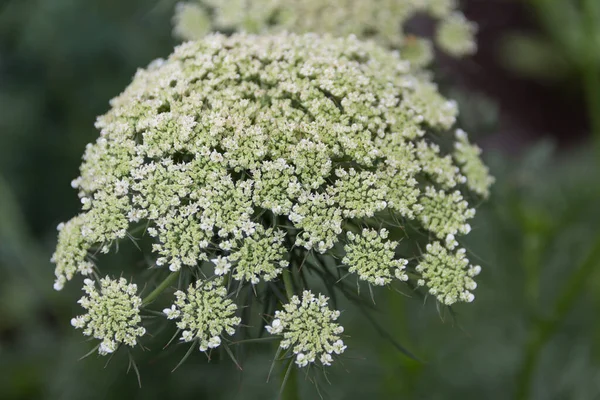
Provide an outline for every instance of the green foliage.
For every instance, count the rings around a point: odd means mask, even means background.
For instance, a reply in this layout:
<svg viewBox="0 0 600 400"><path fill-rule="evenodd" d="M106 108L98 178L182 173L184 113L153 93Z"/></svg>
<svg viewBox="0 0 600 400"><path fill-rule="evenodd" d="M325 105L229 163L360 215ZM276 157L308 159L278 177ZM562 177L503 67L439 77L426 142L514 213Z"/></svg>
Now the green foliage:
<svg viewBox="0 0 600 400"><path fill-rule="evenodd" d="M389 370L385 385L390 394L388 398L401 395L405 398L474 398L499 399L516 398L519 389L524 399L596 398L600 390L594 378L600 371L600 360L594 350L598 348L598 324L595 316L598 312L598 278L600 271L597 228L600 223L600 211L597 206L600 192L591 149L575 151L560 156L549 143L541 143L522 157L511 159L498 155L489 162L498 180L491 193L492 203L481 207L467 247L486 263L486 269L478 278L478 300L473 304L475 311L456 310L455 314L438 314L427 308L414 312L411 301L389 297L389 312L403 317L394 323L393 333L425 360L427 364L419 364L389 352L384 344L380 347L383 361ZM445 321L446 329L432 330L440 317ZM585 279L574 286L574 277L584 271ZM399 376L406 377L407 382L396 385ZM448 330L455 332L448 340Z"/></svg>
<svg viewBox="0 0 600 400"><path fill-rule="evenodd" d="M562 1L550 0L526 0L532 9L541 29L541 34L530 34L515 32L507 34L500 46L501 59L507 66L523 76L539 80L574 84L580 87L585 94L591 131L595 138L597 150L600 156L600 3L596 0L566 0Z"/></svg>

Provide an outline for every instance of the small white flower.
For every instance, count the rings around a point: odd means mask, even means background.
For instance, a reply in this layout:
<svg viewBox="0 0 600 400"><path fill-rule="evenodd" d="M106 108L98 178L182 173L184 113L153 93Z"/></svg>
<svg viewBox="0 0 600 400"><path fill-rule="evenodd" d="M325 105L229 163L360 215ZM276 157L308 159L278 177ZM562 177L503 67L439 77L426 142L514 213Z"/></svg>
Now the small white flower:
<svg viewBox="0 0 600 400"><path fill-rule="evenodd" d="M231 263L229 262L228 257L217 256L219 257L212 259L211 258L211 262L216 265L215 266L215 271L214 269L215 274L221 276L226 274L230 271L231 267Z"/></svg>
<svg viewBox="0 0 600 400"><path fill-rule="evenodd" d="M105 339L100 345L98 350L100 355L106 355L114 352L117 348L117 343L113 340L107 340Z"/></svg>
<svg viewBox="0 0 600 400"><path fill-rule="evenodd" d="M267 331L271 334L276 335L282 332L283 330L283 325L279 319L274 319L271 324L272 325L268 325L265 327Z"/></svg>
<svg viewBox="0 0 600 400"><path fill-rule="evenodd" d="M115 194L118 196L125 196L129 191L129 182L125 180L120 180L116 182L115 187Z"/></svg>
<svg viewBox="0 0 600 400"><path fill-rule="evenodd" d="M450 233L450 234L447 235L445 241L446 247L451 250L453 250L458 244L458 243L455 238L455 235Z"/></svg>
<svg viewBox="0 0 600 400"><path fill-rule="evenodd" d="M309 362L307 356L302 353L298 353L296 357L296 364L300 367L304 367L309 364L307 363Z"/></svg>
<svg viewBox="0 0 600 400"><path fill-rule="evenodd" d="M88 261L84 261L78 265L78 272L85 276L90 275L93 273L94 264L92 262Z"/></svg>
<svg viewBox="0 0 600 400"><path fill-rule="evenodd" d="M185 331L182 332L182 335L180 339L181 340L185 342L189 342L193 340L194 338L194 334L190 331L185 330Z"/></svg>
<svg viewBox="0 0 600 400"><path fill-rule="evenodd" d="M221 343L221 340L219 336L215 336L208 340L208 347L210 348L214 348L218 347Z"/></svg>
<svg viewBox="0 0 600 400"><path fill-rule="evenodd" d="M176 272L180 270L181 268L181 264L180 260L174 259L169 266L169 270L173 272Z"/></svg>
<svg viewBox="0 0 600 400"><path fill-rule="evenodd" d="M163 313L167 316L168 319L174 319L179 317L180 313L176 306L172 304L171 308L167 308L163 309Z"/></svg>
<svg viewBox="0 0 600 400"><path fill-rule="evenodd" d="M333 345L333 350L336 354L340 354L344 352L347 347L342 340L337 340Z"/></svg>
<svg viewBox="0 0 600 400"><path fill-rule="evenodd" d="M322 364L326 366L330 366L333 361L333 360L332 356L328 353L325 353L321 356L320 360Z"/></svg>

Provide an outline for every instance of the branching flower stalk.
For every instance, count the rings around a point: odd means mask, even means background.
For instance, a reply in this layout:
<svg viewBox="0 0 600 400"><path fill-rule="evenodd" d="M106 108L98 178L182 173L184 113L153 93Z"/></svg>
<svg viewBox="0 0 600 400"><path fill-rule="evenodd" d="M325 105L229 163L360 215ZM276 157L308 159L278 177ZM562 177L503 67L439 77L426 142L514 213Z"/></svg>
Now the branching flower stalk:
<svg viewBox="0 0 600 400"><path fill-rule="evenodd" d="M229 37L217 34L178 46L168 59L154 61L145 69L139 70L126 90L111 101L111 109L96 122L100 137L86 148L78 178L73 181L82 203L81 213L59 227L58 243L54 256L57 291L78 275L86 277L84 289L88 295L79 302L88 312L73 320L73 325L101 341L100 354L114 352L121 346L133 346L147 333L140 316L152 310L160 298L170 305L163 310L164 320L180 330L180 338L206 353L235 344L234 336L271 335L280 339L280 357L300 368L332 365L347 350L341 313L331 293L337 288L354 297L345 280L352 279L366 287L415 284L445 305L473 301L479 267L471 265L459 241L472 230L468 221L475 215L469 201L487 197L492 180L465 132L451 133L457 114L456 103L441 96L427 74L415 73L400 55L372 42L312 34L299 35L282 33L262 36L235 34ZM155 272L168 277L153 289L152 279L141 283L136 267L124 269L120 278L91 279L103 272L102 259L137 230L144 231ZM249 323L248 306L256 294L266 298L263 327L244 327ZM307 274L321 277L329 291L327 297L310 286ZM179 289L172 298L170 289L178 282ZM137 288L148 286L145 297ZM127 281L130 277L138 280L138 286Z"/></svg>

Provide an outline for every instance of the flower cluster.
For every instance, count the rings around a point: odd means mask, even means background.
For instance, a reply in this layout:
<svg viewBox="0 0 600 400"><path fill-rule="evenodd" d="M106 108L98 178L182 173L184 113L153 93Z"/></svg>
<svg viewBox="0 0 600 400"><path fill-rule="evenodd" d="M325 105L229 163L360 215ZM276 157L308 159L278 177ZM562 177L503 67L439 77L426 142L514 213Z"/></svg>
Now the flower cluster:
<svg viewBox="0 0 600 400"><path fill-rule="evenodd" d="M441 239L447 238L448 235L467 234L471 231L471 226L467 221L475 215L475 210L469 207L468 201L464 200L462 194L457 190L450 193L441 190L435 190L432 186L427 186L421 199L422 211L418 217L424 227Z"/></svg>
<svg viewBox="0 0 600 400"><path fill-rule="evenodd" d="M457 9L457 0L255 0L189 0L176 6L174 19L176 36L189 40L199 39L212 31L230 31L235 30L256 33L272 33L284 31L299 33L328 33L342 37L352 34L365 39L374 39L383 46L401 50L403 57L419 68L430 63L433 57L432 45L429 40L403 33L403 25L418 14L427 14L438 22L435 38L440 49L455 57L459 57L473 54L477 48L474 38L477 30L476 24L467 20Z"/></svg>
<svg viewBox="0 0 600 400"><path fill-rule="evenodd" d="M471 291L478 287L472 278L479 274L481 270L480 266L475 266L469 265L469 261L465 255L465 249L460 249L452 253L438 242L434 242L427 245L425 254L416 268L417 272L421 273L423 278L418 280L418 286L424 286L425 285L429 287L429 293L435 296L440 302L450 305L458 301L470 302L474 300L474 296Z"/></svg>
<svg viewBox="0 0 600 400"><path fill-rule="evenodd" d="M465 131L458 129L456 132L455 150L453 155L455 159L466 179L466 183L469 189L474 192L485 198L489 197L489 188L494 182L494 178L490 176L488 167L484 165L480 157L481 150L478 146L471 144Z"/></svg>
<svg viewBox="0 0 600 400"><path fill-rule="evenodd" d="M71 323L76 329L83 329L83 334L102 340L97 351L102 355L113 353L121 343L134 347L137 343L137 338L145 334L145 328L139 326L141 319L139 314L142 301L137 294L137 285L128 283L124 278L113 280L107 277L100 280L100 291L95 287L95 282L90 279L85 280L83 289L87 296L83 296L79 301L80 306L87 310L86 314L72 318Z"/></svg>
<svg viewBox="0 0 600 400"><path fill-rule="evenodd" d="M408 261L404 259L395 259L395 250L399 243L392 241L386 241L389 233L385 228L379 231L368 229L363 229L361 234L357 235L351 232L347 232L347 236L349 243L344 247L346 254L342 261L344 264L349 266L349 272L353 273L357 273L359 278L375 285L382 286L389 283L393 275L402 281L407 281L408 277L404 271Z"/></svg>
<svg viewBox="0 0 600 400"><path fill-rule="evenodd" d="M473 39L477 31L477 26L472 22L468 21L462 13L458 12L454 12L446 17L439 26L436 32L436 40L441 49L450 55L457 57L468 54L474 54L477 50L477 45Z"/></svg>
<svg viewBox="0 0 600 400"><path fill-rule="evenodd" d="M200 351L206 351L210 348L217 348L221 343L221 335L225 332L229 335L235 334L235 327L240 324L241 319L235 315L237 307L227 296L227 289L222 284L222 279L211 281L198 281L188 287L187 292L179 291L175 292L176 300L172 307L162 310L169 320L178 319L177 326L182 331L181 340L187 342L198 341Z"/></svg>
<svg viewBox="0 0 600 400"><path fill-rule="evenodd" d="M289 263L285 258L287 251L283 244L285 232L271 229L266 230L259 226L255 233L249 237L245 238L240 247L231 252L227 259L235 264L233 278L240 281L244 280L249 281L253 284L259 283L261 279L264 281L270 281L276 278Z"/></svg>
<svg viewBox="0 0 600 400"><path fill-rule="evenodd" d="M322 295L316 296L309 291L304 291L301 299L297 296L293 296L288 304L284 305L284 310L276 311L273 321L266 329L271 334L284 336L279 346L286 351L289 347L296 356L296 364L302 368L313 362L318 358L322 365L329 366L333 360L332 354L338 355L343 353L346 347L340 337L344 330L336 321L340 315L340 311L333 311L328 308L328 298Z"/></svg>
<svg viewBox="0 0 600 400"><path fill-rule="evenodd" d="M343 259L344 267L371 285L383 285L417 275L418 284L426 284L443 304L471 300L474 286L463 251L452 253L462 235L469 233L474 212L467 200L470 191L485 197L492 182L476 148L460 132L455 147L448 132L456 121L456 103L441 96L428 74L415 73L398 53L356 38L281 33L259 36L246 34L214 35L178 46L167 60L158 60L138 72L126 90L111 101L111 109L96 121L101 136L86 149L79 177L73 181L82 203L81 213L59 227L58 243L53 259L58 291L78 273L85 276L101 270L102 255L115 249L120 240L145 230L157 269L184 270L183 277L202 277L184 292L177 292L175 304L164 312L171 319L177 319L185 341L197 340L202 351L219 345L223 331L231 335L241 320L235 316L237 298L228 298L234 291L268 282L266 290L282 290L279 278L288 268L301 287L299 269L322 260ZM286 305L269 327L272 333L285 332L282 347L292 347L300 366L318 359L325 366L346 347L338 340L342 329L334 322L339 312L327 309L325 297L307 293ZM102 340L104 353L122 342L131 345L145 332L138 326L140 301L131 286L104 280L101 296L88 281L85 287L91 299L81 303L91 312L74 321ZM419 229L434 241L423 256L416 240L405 240L403 245L387 240L388 230L398 226Z"/></svg>

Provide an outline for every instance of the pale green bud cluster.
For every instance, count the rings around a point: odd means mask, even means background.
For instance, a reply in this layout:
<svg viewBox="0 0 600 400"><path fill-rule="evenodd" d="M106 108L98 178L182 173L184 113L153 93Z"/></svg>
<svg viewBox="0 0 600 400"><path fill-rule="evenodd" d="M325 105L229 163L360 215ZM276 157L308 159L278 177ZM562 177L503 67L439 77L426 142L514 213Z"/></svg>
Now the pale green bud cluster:
<svg viewBox="0 0 600 400"><path fill-rule="evenodd" d="M361 234L355 234L351 232L347 232L348 243L344 248L347 255L343 258L342 263L349 266L349 272L357 274L360 279L368 282L374 285L381 286L390 283L393 276L402 281L407 281L408 277L405 272L405 268L408 262L406 259L397 259L394 252L399 242L386 240L390 233L384 228L379 231L368 229L363 229Z"/></svg>
<svg viewBox="0 0 600 400"><path fill-rule="evenodd" d="M462 172L466 179L466 183L470 190L478 194L484 198L488 198L490 186L494 183L495 179L490 175L488 167L484 165L480 157L481 153L481 149L477 146L470 143L467 134L459 128L456 132L455 150L453 155Z"/></svg>
<svg viewBox="0 0 600 400"><path fill-rule="evenodd" d="M175 291L176 300L172 306L162 310L169 320L178 320L176 324L181 331L181 340L187 342L197 341L200 352L217 347L221 344L221 338L224 332L232 336L242 320L235 315L237 307L228 296L227 290L220 278L212 281L198 281L188 287L187 292L181 291Z"/></svg>
<svg viewBox="0 0 600 400"><path fill-rule="evenodd" d="M76 329L83 329L83 334L101 340L98 350L99 354L104 355L117 351L118 346L122 343L132 347L137 344L137 338L146 334L146 329L140 326L141 318L139 314L142 301L137 294L137 285L128 283L123 277L116 281L107 277L100 280L100 291L96 288L94 280L85 279L83 289L87 296L83 296L78 302L88 313L72 318L71 323Z"/></svg>
<svg viewBox="0 0 600 400"><path fill-rule="evenodd" d="M431 177L438 184L445 189L449 189L455 187L457 184L466 182L466 178L460 174L459 168L454 164L451 155L440 156L440 149L437 144L429 144L423 140L417 144L417 149L416 153L419 159L425 173Z"/></svg>
<svg viewBox="0 0 600 400"><path fill-rule="evenodd" d="M434 59L434 47L432 42L428 39L419 37L412 35L406 35L404 42L401 47L402 57L410 61L412 67L416 70L427 67Z"/></svg>
<svg viewBox="0 0 600 400"><path fill-rule="evenodd" d="M477 32L477 25L471 21L467 20L463 14L459 12L454 12L446 17L440 24L436 32L436 39L437 43L441 49L450 55L457 57L470 54L474 54L477 50L477 45L473 38Z"/></svg>
<svg viewBox="0 0 600 400"><path fill-rule="evenodd" d="M54 285L54 290L61 290L68 279L72 279L75 273L79 273L85 276L90 275L93 271L94 264L85 259L92 244L85 240L82 230L85 220L85 215L81 215L71 219L66 223L60 223L57 228L59 232L58 240L61 245L57 246L56 250L52 256L51 262L57 264L56 279Z"/></svg>
<svg viewBox="0 0 600 400"><path fill-rule="evenodd" d="M418 281L419 286L428 286L430 294L434 295L440 302L450 305L458 301L471 302L475 299L472 292L477 286L475 282L472 278L479 274L481 270L480 266L469 265L469 261L465 256L466 251L462 248L453 253L443 246L438 242L434 242L427 245L426 252L415 270L421 274L423 278Z"/></svg>
<svg viewBox="0 0 600 400"><path fill-rule="evenodd" d="M289 263L285 258L287 254L287 250L283 244L286 235L283 231L258 227L255 233L250 236L243 239L240 246L232 251L230 255L226 257L227 261L233 263L233 278L240 281L248 281L255 285L261 281L270 281L276 278Z"/></svg>
<svg viewBox="0 0 600 400"><path fill-rule="evenodd" d="M449 193L442 190L437 190L430 186L427 186L421 200L421 204L423 209L418 218L424 227L440 239L444 239L449 235L468 234L471 230L471 226L467 221L475 216L475 209L469 208L469 204L458 190Z"/></svg>
<svg viewBox="0 0 600 400"><path fill-rule="evenodd" d="M289 216L290 221L298 228L302 230L296 237L295 245L303 247L308 250L315 250L322 254L333 247L342 231L342 224L343 222L342 211L336 204L332 196L326 193L319 193L305 192L298 199Z"/></svg>
<svg viewBox="0 0 600 400"><path fill-rule="evenodd" d="M305 290L301 299L297 296L293 296L288 304L284 304L284 309L276 311L273 322L265 328L270 334L284 336L279 346L285 350L290 349L296 356L295 362L299 367L304 367L314 362L318 359L323 366L329 366L333 361L333 355L340 355L346 350L346 346L340 336L344 330L342 326L335 322L340 315L340 311L332 311L328 306L328 297L321 295L315 296L312 292Z"/></svg>
<svg viewBox="0 0 600 400"><path fill-rule="evenodd" d="M335 174L338 179L331 188L330 192L334 201L340 206L343 218L358 218L371 217L377 212L384 210L388 204L385 200L387 192L386 188L376 184L379 178L377 174L369 171L365 171L357 172L354 168L344 169L336 169Z"/></svg>
<svg viewBox="0 0 600 400"><path fill-rule="evenodd" d="M428 65L434 57L430 40L404 34L404 24L417 15L426 14L437 21L436 42L442 50L455 57L460 57L472 54L476 51L475 35L477 26L468 20L457 9L458 5L456 0L226 0L189 0L177 5L174 18L174 32L176 36L188 40L200 39L212 31L232 32L237 31L256 33L275 33L285 31L300 33L327 33L341 37L353 34L362 39L373 39L383 46L401 50L404 60L410 60L412 65L418 68Z"/></svg>
<svg viewBox="0 0 600 400"><path fill-rule="evenodd" d="M272 161L265 161L260 168L253 171L256 180L254 185L253 200L258 206L270 210L276 215L289 214L293 205L292 199L297 198L301 188L298 178L295 174L296 168L288 163L282 158Z"/></svg>

